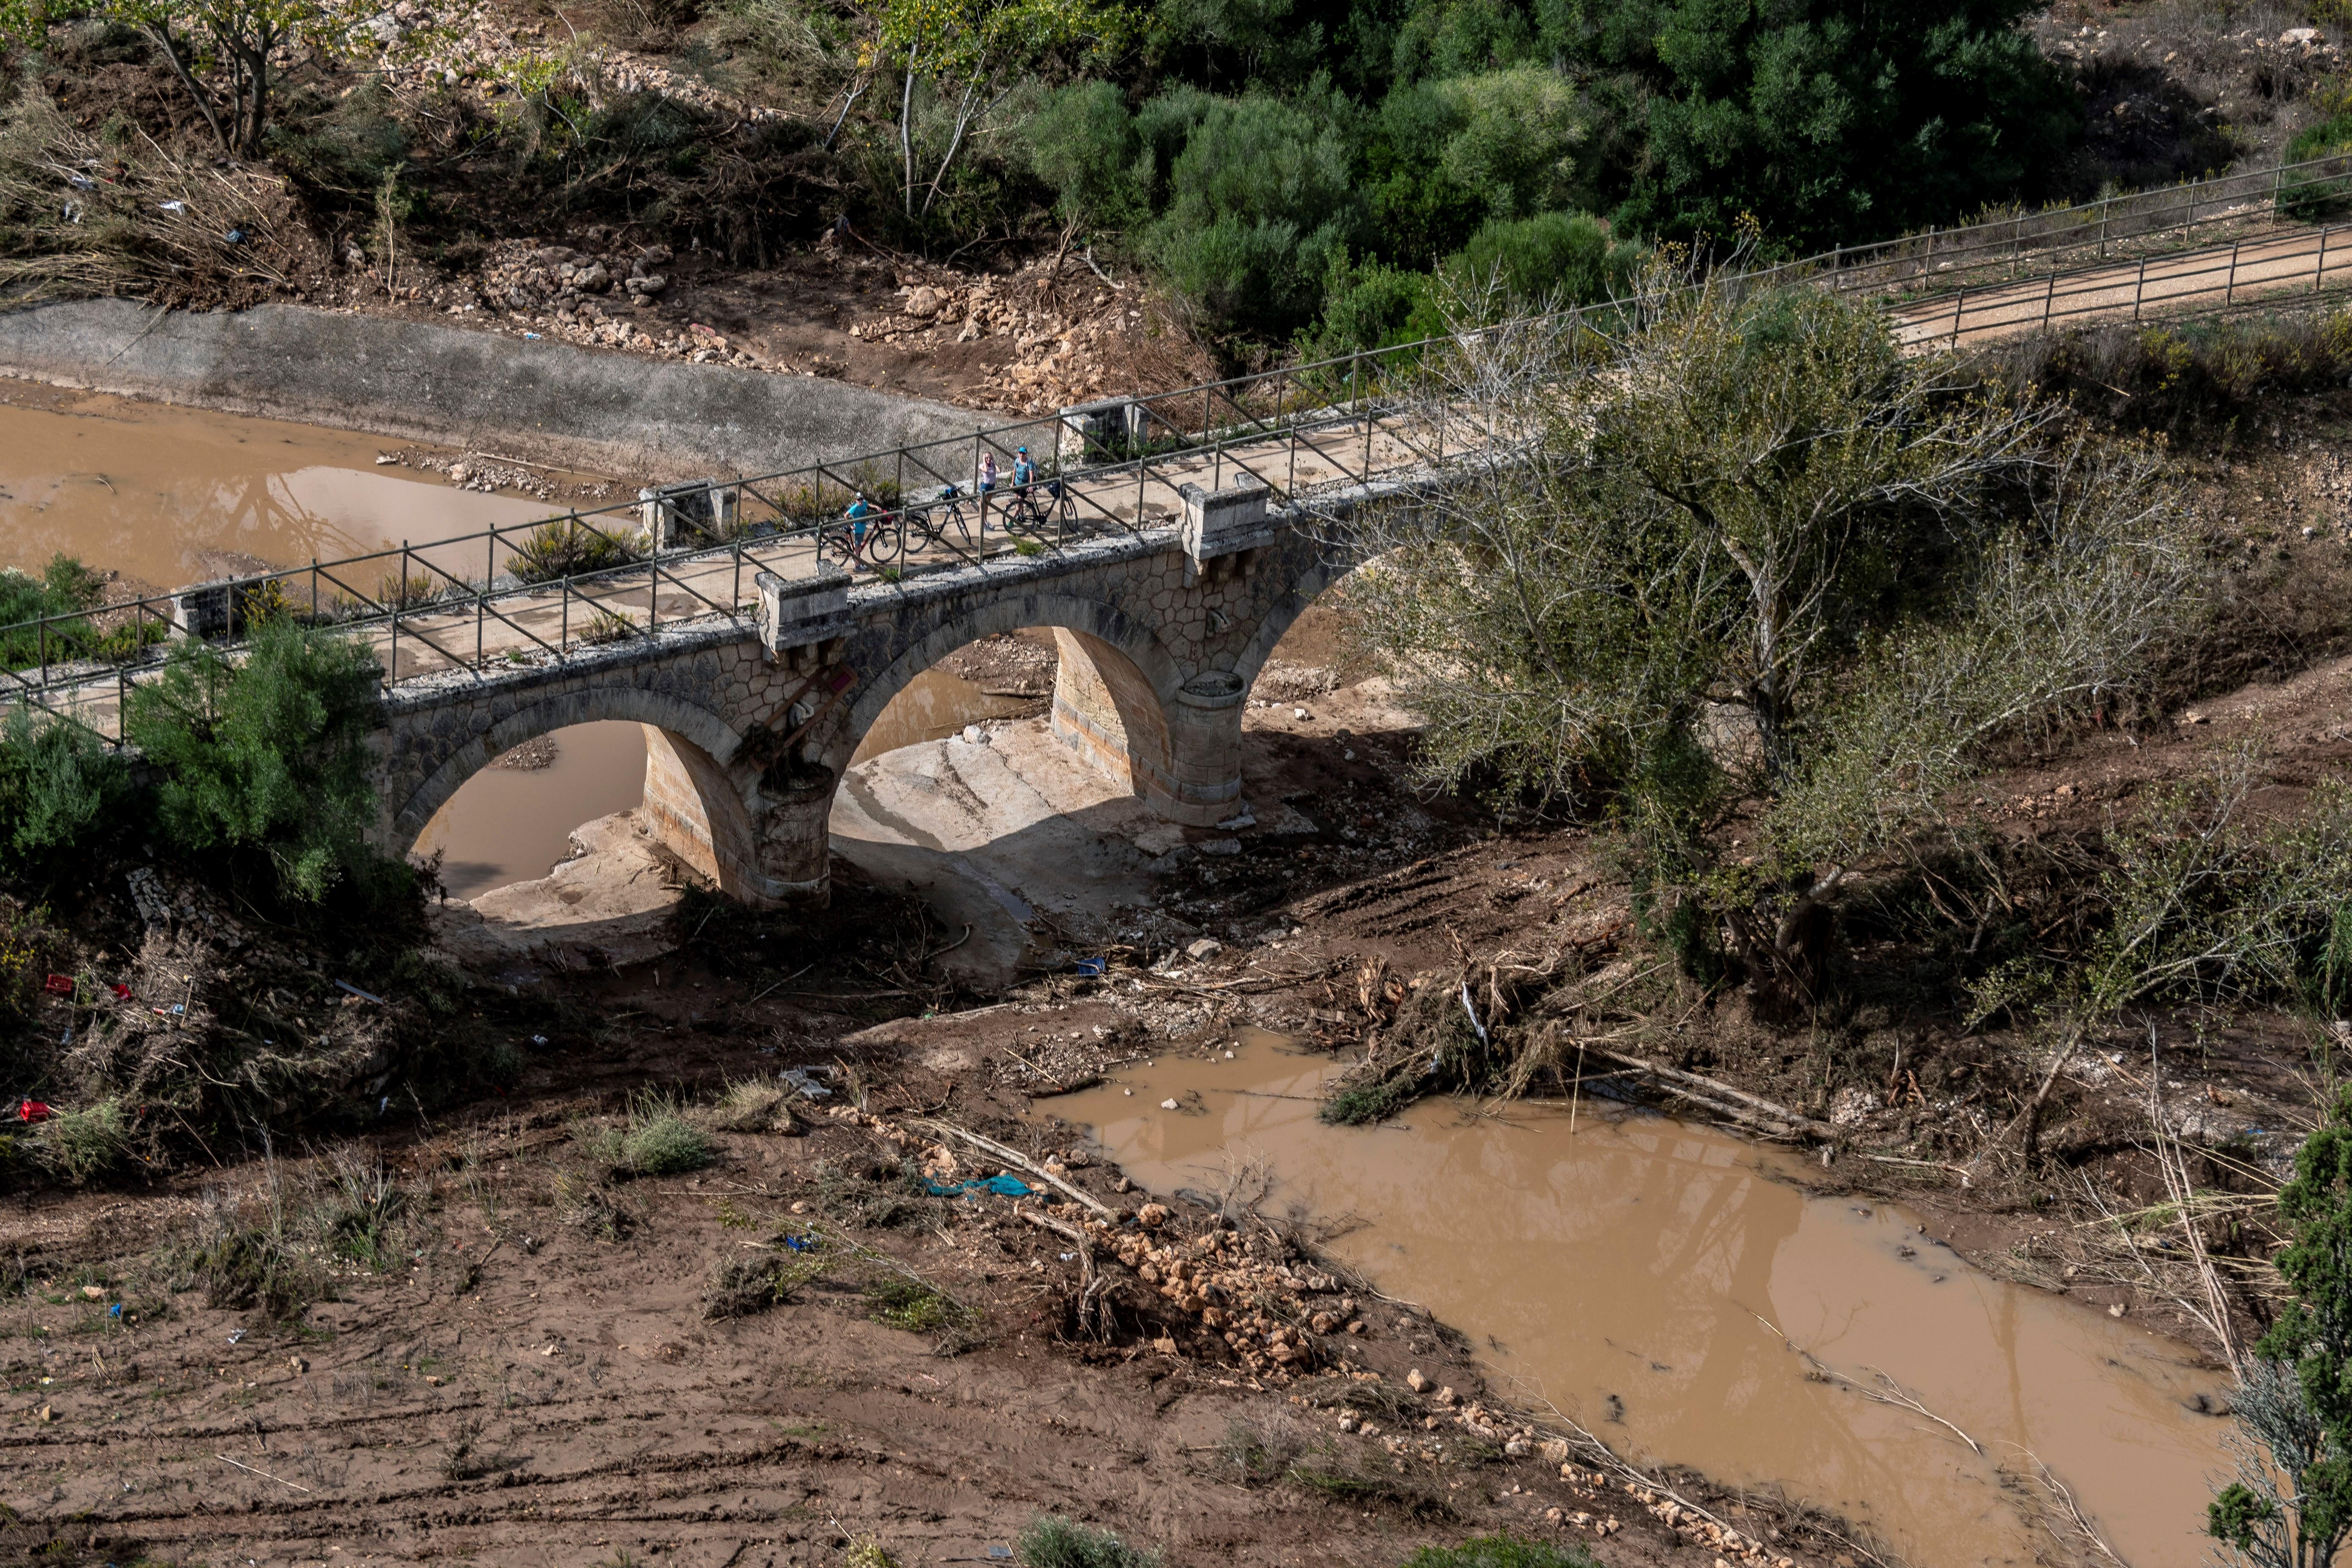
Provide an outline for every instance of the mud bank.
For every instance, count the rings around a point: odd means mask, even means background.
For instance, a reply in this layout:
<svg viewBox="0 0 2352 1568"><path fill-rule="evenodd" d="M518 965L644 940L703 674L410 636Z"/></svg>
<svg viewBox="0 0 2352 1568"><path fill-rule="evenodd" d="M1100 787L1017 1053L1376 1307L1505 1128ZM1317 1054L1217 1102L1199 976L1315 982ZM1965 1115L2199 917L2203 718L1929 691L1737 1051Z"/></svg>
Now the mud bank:
<svg viewBox="0 0 2352 1568"><path fill-rule="evenodd" d="M415 439L509 451L540 461L626 469L658 476L703 471L764 472L970 433L981 421L969 412L812 376L782 376L728 367L677 363L393 319L271 304L236 313L163 312L128 300L88 300L0 313L0 373L39 382Z"/></svg>

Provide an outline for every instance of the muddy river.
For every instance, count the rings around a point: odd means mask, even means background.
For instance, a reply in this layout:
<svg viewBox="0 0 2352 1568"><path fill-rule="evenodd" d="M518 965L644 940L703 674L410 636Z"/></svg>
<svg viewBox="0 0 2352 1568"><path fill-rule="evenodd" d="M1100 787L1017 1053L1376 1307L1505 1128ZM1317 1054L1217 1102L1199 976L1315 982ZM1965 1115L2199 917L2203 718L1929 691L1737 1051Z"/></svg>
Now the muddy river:
<svg viewBox="0 0 2352 1568"><path fill-rule="evenodd" d="M1219 1192L1230 1161L1264 1160L1279 1181L1270 1212L1296 1205L1342 1229L1333 1247L1392 1297L1418 1303L1474 1335L1507 1392L1551 1404L1630 1457L1692 1466L1727 1483L1774 1488L1860 1522L1916 1564L2021 1563L2072 1556L2042 1532L2055 1525L2036 1464L2068 1488L2113 1547L2136 1568L2187 1568L2207 1557L2200 1524L2227 1422L2194 1412L2198 1397L2223 1408L2224 1377L2194 1366L2186 1348L2134 1324L1980 1274L1927 1238L1900 1207L1805 1195L1797 1161L1717 1131L1604 1100L1567 1107L1520 1105L1504 1118L1470 1118L1457 1100L1423 1101L1395 1126L1335 1130L1314 1120L1314 1100L1331 1062L1289 1052L1276 1037L1244 1031L1231 1058L1161 1058L1105 1086L1040 1108L1087 1125L1134 1178L1159 1192ZM1905 1395L1973 1438L1980 1454L1933 1419L1889 1401Z"/></svg>
<svg viewBox="0 0 2352 1568"><path fill-rule="evenodd" d="M57 552L76 556L96 569L116 571L157 593L208 577L333 558L533 521L562 509L529 497L463 490L436 473L375 464L378 453L406 445L346 432L97 395L8 385L0 406L0 565L37 570Z"/></svg>

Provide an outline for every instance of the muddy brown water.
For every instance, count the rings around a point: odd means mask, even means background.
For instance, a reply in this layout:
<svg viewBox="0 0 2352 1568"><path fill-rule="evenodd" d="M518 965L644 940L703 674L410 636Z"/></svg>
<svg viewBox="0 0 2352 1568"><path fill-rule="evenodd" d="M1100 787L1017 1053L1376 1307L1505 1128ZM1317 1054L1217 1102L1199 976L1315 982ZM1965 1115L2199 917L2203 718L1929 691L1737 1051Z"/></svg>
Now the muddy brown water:
<svg viewBox="0 0 2352 1568"><path fill-rule="evenodd" d="M1470 1117L1458 1100L1422 1101L1395 1125L1342 1130L1315 1121L1315 1100L1334 1063L1289 1051L1278 1037L1244 1031L1231 1059L1163 1057L1094 1090L1043 1103L1040 1110L1094 1128L1107 1151L1150 1189L1218 1194L1230 1161L1265 1160L1280 1184L1271 1203L1349 1225L1331 1246L1391 1296L1423 1305L1479 1342L1501 1388L1538 1409L1545 1399L1629 1456L1694 1467L1723 1483L1784 1492L1859 1522L1915 1564L2065 1563L2035 1461L2065 1485L2110 1545L2135 1568L2187 1568L2208 1555L2200 1531L2210 1477L2223 1472L2226 1421L2191 1411L2199 1394L2219 1404L2226 1384L2186 1346L2097 1311L1983 1275L1920 1234L1916 1218L1896 1206L1806 1195L1796 1159L1710 1129L1603 1100L1567 1107L1520 1105L1501 1119ZM1980 1445L1980 1455L1929 1418L1888 1402L1898 1389Z"/></svg>
<svg viewBox="0 0 2352 1568"><path fill-rule="evenodd" d="M36 571L58 552L77 557L94 568L116 571L160 591L263 565L284 567L534 521L562 509L532 498L461 490L439 474L374 463L389 444L363 435L106 396L12 387L0 408L0 565Z"/></svg>

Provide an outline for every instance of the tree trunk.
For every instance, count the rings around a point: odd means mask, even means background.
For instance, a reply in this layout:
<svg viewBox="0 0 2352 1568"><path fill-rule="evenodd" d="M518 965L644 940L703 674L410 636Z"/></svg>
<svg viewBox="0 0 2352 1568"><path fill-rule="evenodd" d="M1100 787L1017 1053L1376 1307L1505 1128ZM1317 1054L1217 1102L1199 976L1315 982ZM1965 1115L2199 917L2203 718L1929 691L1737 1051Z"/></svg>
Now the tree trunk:
<svg viewBox="0 0 2352 1568"><path fill-rule="evenodd" d="M230 137L225 131L208 96L195 81L184 62L167 24L154 24L143 29L163 52L174 73L190 93L219 143L226 152L233 150Z"/></svg>
<svg viewBox="0 0 2352 1568"><path fill-rule="evenodd" d="M912 187L914 167L911 140L911 99L915 78L916 55L910 50L902 89L902 103L899 125L903 164L903 205L906 216L911 219L914 216Z"/></svg>

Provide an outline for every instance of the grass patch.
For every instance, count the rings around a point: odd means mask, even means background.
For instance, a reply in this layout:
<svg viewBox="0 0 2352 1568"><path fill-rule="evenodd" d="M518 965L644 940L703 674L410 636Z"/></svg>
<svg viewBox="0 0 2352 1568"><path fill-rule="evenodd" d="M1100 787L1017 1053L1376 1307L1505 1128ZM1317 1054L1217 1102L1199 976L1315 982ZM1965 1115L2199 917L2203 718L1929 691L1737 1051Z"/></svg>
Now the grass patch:
<svg viewBox="0 0 2352 1568"><path fill-rule="evenodd" d="M1383 1077L1346 1083L1335 1090L1318 1109L1318 1119L1332 1125L1364 1125L1382 1121L1404 1108L1420 1093L1420 1086L1408 1079Z"/></svg>
<svg viewBox="0 0 2352 1568"><path fill-rule="evenodd" d="M615 643L632 639L638 635L639 629L635 622L627 615L613 611L600 605L593 608L580 637L582 641L593 645Z"/></svg>
<svg viewBox="0 0 2352 1568"><path fill-rule="evenodd" d="M827 1261L813 1256L754 1254L721 1259L712 1269L710 1287L703 1298L702 1314L706 1321L752 1315L792 1300L801 1287L826 1272Z"/></svg>
<svg viewBox="0 0 2352 1568"><path fill-rule="evenodd" d="M1219 1469L1245 1487L1266 1484L1283 1478L1301 1449L1296 1440L1234 1419L1213 1448Z"/></svg>
<svg viewBox="0 0 2352 1568"><path fill-rule="evenodd" d="M316 1213L315 1221L321 1244L331 1255L362 1264L376 1273L391 1268L398 1254L395 1233L405 1200L377 1155L343 1147L331 1155L331 1193Z"/></svg>
<svg viewBox="0 0 2352 1568"><path fill-rule="evenodd" d="M1016 1543L1016 1556L1024 1568L1155 1568L1161 1559L1160 1552L1131 1546L1111 1531L1083 1525L1063 1515L1044 1515L1025 1526Z"/></svg>
<svg viewBox="0 0 2352 1568"><path fill-rule="evenodd" d="M925 1282L903 1277L884 1277L870 1283L864 1291L873 1321L914 1333L934 1333L951 1326L961 1315L961 1310L952 1299Z"/></svg>
<svg viewBox="0 0 2352 1568"><path fill-rule="evenodd" d="M326 1294L326 1281L309 1255L292 1238L273 1172L268 1214L261 1223L247 1220L231 1195L217 1191L207 1193L195 1239L180 1259L185 1279L203 1289L207 1304L217 1309L257 1309L273 1321L289 1321Z"/></svg>
<svg viewBox="0 0 2352 1568"><path fill-rule="evenodd" d="M604 1191L602 1184L571 1171L558 1173L551 1191L557 1215L561 1223L610 1243L625 1239L635 1227L635 1215Z"/></svg>
<svg viewBox="0 0 2352 1568"><path fill-rule="evenodd" d="M709 1136L685 1118L677 1102L667 1095L644 1093L632 1099L625 1122L620 1127L604 1127L576 1134L589 1156L602 1167L607 1179L674 1174L702 1168L712 1162L717 1152Z"/></svg>
<svg viewBox="0 0 2352 1568"><path fill-rule="evenodd" d="M736 1132L790 1131L793 1122L789 1107L791 1096L783 1087L766 1079L753 1079L728 1083L711 1119L721 1131Z"/></svg>
<svg viewBox="0 0 2352 1568"><path fill-rule="evenodd" d="M528 583L543 582L625 565L635 559L635 554L625 542L594 527L566 519L541 524L514 547L510 568L519 580Z"/></svg>
<svg viewBox="0 0 2352 1568"><path fill-rule="evenodd" d="M664 1096L645 1095L634 1100L619 1148L627 1169L636 1175L653 1176L679 1173L702 1168L712 1162L716 1152L708 1135L684 1119L676 1101Z"/></svg>

